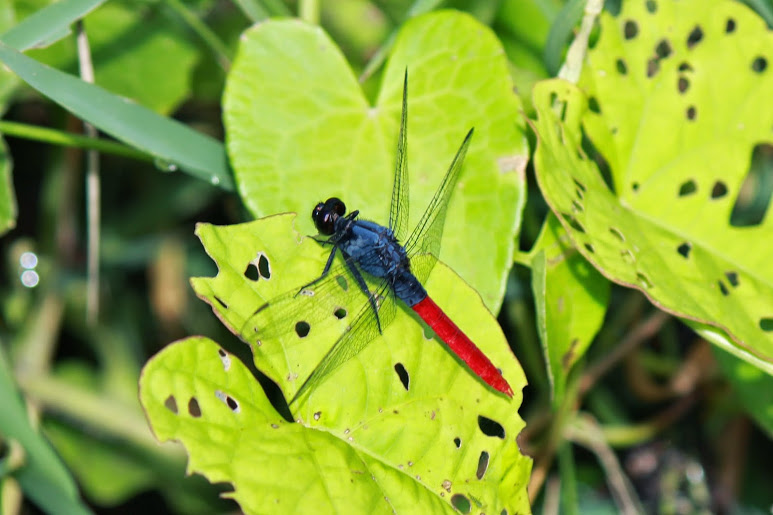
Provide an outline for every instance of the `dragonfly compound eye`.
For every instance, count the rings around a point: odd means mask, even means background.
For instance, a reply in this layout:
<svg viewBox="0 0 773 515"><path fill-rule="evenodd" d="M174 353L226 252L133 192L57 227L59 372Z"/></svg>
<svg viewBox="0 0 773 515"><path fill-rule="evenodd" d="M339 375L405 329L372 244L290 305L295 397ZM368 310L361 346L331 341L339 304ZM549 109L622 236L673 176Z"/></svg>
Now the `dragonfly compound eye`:
<svg viewBox="0 0 773 515"><path fill-rule="evenodd" d="M345 205L339 198L331 197L326 202L317 204L312 213L312 218L319 232L325 235L331 235L336 231L334 226L336 218L344 215L346 211Z"/></svg>

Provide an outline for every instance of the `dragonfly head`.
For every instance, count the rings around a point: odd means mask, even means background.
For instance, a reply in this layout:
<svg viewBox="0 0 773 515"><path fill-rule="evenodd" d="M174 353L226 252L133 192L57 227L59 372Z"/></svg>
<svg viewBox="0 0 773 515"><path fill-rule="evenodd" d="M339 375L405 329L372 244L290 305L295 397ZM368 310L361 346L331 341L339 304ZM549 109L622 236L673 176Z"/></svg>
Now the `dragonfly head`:
<svg viewBox="0 0 773 515"><path fill-rule="evenodd" d="M320 234L327 235L332 235L335 231L335 220L339 217L345 216L346 210L345 204L339 198L331 197L327 201L318 203L312 213L312 218Z"/></svg>

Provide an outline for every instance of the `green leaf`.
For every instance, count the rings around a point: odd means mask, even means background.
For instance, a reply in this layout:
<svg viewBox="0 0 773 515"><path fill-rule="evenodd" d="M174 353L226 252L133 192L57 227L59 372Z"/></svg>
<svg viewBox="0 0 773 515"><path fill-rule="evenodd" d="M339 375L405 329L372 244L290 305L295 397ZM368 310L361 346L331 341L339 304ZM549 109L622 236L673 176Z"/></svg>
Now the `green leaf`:
<svg viewBox="0 0 773 515"><path fill-rule="evenodd" d="M0 42L0 60L31 86L63 107L107 133L126 143L149 153L172 170L178 166L192 174L224 189L232 188L231 178L222 144L214 139L119 96L113 94L95 85L84 82L75 77L46 66Z"/></svg>
<svg viewBox="0 0 773 515"><path fill-rule="evenodd" d="M47 440L34 428L30 424L26 407L15 388L10 368L2 348L0 346L0 404L3 408L3 415L0 419L0 434L5 438L17 441L24 450L24 465L13 473L24 492L38 507L50 513L61 513L84 514L90 512L80 501L77 488L72 478Z"/></svg>
<svg viewBox="0 0 773 515"><path fill-rule="evenodd" d="M140 381L140 398L155 433L161 441L176 439L184 444L190 455L189 470L205 475L212 482L231 482L235 491L231 495L246 513L263 513L268 510L297 513L453 513L452 498L462 495L479 510L489 513L529 511L526 487L531 460L519 454L515 438L523 423L507 401L491 396L460 396L453 392L435 396L415 396L404 391L399 383L384 402L367 405L346 403L347 388L339 383L332 396L305 407L302 414L296 414L297 423L288 423L274 410L248 369L238 360L209 339L198 337L179 341L165 348L146 365ZM505 438L485 435L477 423L479 414L501 423ZM476 477L482 452L487 452L488 466L480 479ZM393 370L383 370L383 375L396 376Z"/></svg>
<svg viewBox="0 0 773 515"><path fill-rule="evenodd" d="M539 334L548 367L548 375L551 382L553 403L556 407L562 403L568 375L574 365L584 354L602 324L610 294L610 283L572 247L568 235L552 213L545 222L540 236L534 247L532 261L532 284L535 300Z"/></svg>
<svg viewBox="0 0 773 515"><path fill-rule="evenodd" d="M343 291L326 296L295 295L300 287L318 277L324 267L329 251L310 238L304 238L296 232L297 219L291 214L273 216L249 223L227 226L197 225L197 233L208 253L216 262L219 272L215 278L192 278L191 283L198 296L210 304L217 315L230 330L252 344L257 367L281 387L288 399L293 397L304 381L364 304L366 298L352 285L349 296ZM471 328L483 331L480 337L472 340L482 344L492 338L503 341L501 349L494 348L498 354L489 354L495 364L506 370L505 364L514 362L498 327L473 291L461 282L446 268L437 264L426 286L435 301L451 316L458 314L457 322L464 331ZM282 305L267 311L292 315L301 312L313 326L307 338L300 338L293 330L296 320L275 320L271 327L261 327L260 346L253 328L255 311L268 301L286 294ZM426 345L415 317L410 310L401 310L385 334L394 333L400 341L408 334L413 334L421 345ZM325 308L331 313L343 307L349 316L343 318L319 321L309 317L318 303L330 303ZM358 396L370 379L358 375L349 381L363 383L352 392ZM452 359L446 363L455 377L461 367ZM486 385L467 373L481 391L486 390ZM276 328L277 322L290 323L288 327ZM433 364L430 369L441 370L440 364ZM444 350L443 360L452 357ZM343 263L338 256L336 264ZM404 325L408 328L394 329Z"/></svg>
<svg viewBox="0 0 773 515"><path fill-rule="evenodd" d="M754 145L771 140L773 111L765 108L773 83L770 66L757 72L760 56L773 56L773 36L758 17L736 2L715 1L709 2L657 2L654 14L647 11L645 3L625 3L619 18L603 15L599 42L588 56L589 63L581 84L591 96L590 109L583 91L563 81L542 82L533 93L540 119L536 125L540 143L534 159L540 188L580 252L603 274L619 284L638 288L663 310L728 332L735 352L751 363L764 363L766 371L773 372L773 269L768 265L773 249L771 215L754 227L735 227L728 224ZM581 151L581 125L608 163L616 192L610 192L594 163Z"/></svg>
<svg viewBox="0 0 773 515"><path fill-rule="evenodd" d="M17 215L17 208L11 172L12 172L12 164L4 140L0 140L0 235L15 227Z"/></svg>
<svg viewBox="0 0 773 515"><path fill-rule="evenodd" d="M71 33L71 25L102 4L106 0L59 0L27 17L23 22L17 25L0 36L0 40L7 45L21 51L40 45L47 45L66 36Z"/></svg>
<svg viewBox="0 0 773 515"><path fill-rule="evenodd" d="M224 102L228 149L240 193L254 216L291 211L303 214L296 220L301 234L315 233L309 214L316 203L333 195L342 198L351 209L360 209L364 217L386 224L392 186L404 71L408 67L408 153L411 199L410 228L418 221L470 126L476 129L457 190L451 202L440 257L478 290L491 310L499 309L524 201L523 172L528 157L519 100L513 93L503 50L491 31L466 14L443 10L414 18L405 24L395 43L375 106L370 106L341 52L321 29L294 20L268 21L246 31L227 83Z"/></svg>
<svg viewBox="0 0 773 515"><path fill-rule="evenodd" d="M0 140L0 235L15 227L17 215L17 209L15 195L13 188L11 159L4 140ZM0 113L5 112L8 100L19 82L13 73L4 68L0 72ZM12 25L15 18L13 4L8 3L0 6L0 32Z"/></svg>
<svg viewBox="0 0 773 515"><path fill-rule="evenodd" d="M85 18L84 25L93 57L96 84L116 94L130 98L140 104L162 114L171 113L190 93L191 79L197 59L197 50L180 25L150 5L125 4L110 2ZM30 51L27 55L53 67L77 73L77 52L75 38L68 38L46 49Z"/></svg>

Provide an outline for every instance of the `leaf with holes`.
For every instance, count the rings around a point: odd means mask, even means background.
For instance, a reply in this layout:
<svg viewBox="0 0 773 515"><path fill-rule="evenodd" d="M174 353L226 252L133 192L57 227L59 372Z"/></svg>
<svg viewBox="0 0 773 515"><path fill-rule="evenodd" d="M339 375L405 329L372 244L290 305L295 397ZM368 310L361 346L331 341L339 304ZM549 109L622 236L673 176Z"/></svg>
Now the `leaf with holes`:
<svg viewBox="0 0 773 515"><path fill-rule="evenodd" d="M573 247L566 232L552 213L547 219L532 252L532 287L535 299L539 333L547 366L548 376L551 382L553 403L557 406L563 402L567 377L573 366L584 354L603 321L609 299L610 283L583 258Z"/></svg>
<svg viewBox="0 0 773 515"><path fill-rule="evenodd" d="M753 227L733 227L733 209L740 209L745 198L739 193L754 146L770 143L773 110L765 109L773 81L767 61L773 57L773 36L758 17L736 2L654 1L625 3L619 17L603 15L598 43L588 56L589 63L580 85L591 95L586 99L581 89L559 80L542 83L533 93L540 117L536 127L540 142L535 158L539 186L581 253L611 280L642 290L656 305L691 321L695 328L726 350L773 373L773 269L768 265L773 248L770 215ZM617 196L609 190L595 165L581 151L582 127L608 163ZM728 333L732 341L712 336L719 329ZM700 322L713 326L706 332Z"/></svg>
<svg viewBox="0 0 773 515"><path fill-rule="evenodd" d="M309 215L316 203L334 195L344 200L350 209L361 209L363 217L386 224L391 195L404 72L408 68L408 152L411 204L409 228L417 223L469 128L476 128L457 189L451 200L440 257L478 290L491 310L499 310L524 201L523 174L528 155L519 100L513 92L504 51L492 31L467 14L445 10L410 19L401 30L385 70L375 106L371 106L339 49L321 29L295 20L270 21L257 25L244 34L224 94L224 121L227 132L227 145L238 187L246 205L255 216L291 211L303 214L296 223L303 234L316 233Z"/></svg>
<svg viewBox="0 0 773 515"><path fill-rule="evenodd" d="M212 482L229 482L234 486L232 496L247 514L277 511L292 513L454 513L454 507L492 512L529 513L526 486L532 462L519 452L515 437L524 425L510 401L485 394L439 345L425 340L417 323L397 320L383 337L401 345L396 348L373 343L360 358L349 362L293 414L298 423L288 423L276 413L250 372L239 360L205 337L189 338L166 347L145 366L140 383L140 399L156 436L162 441L173 439L182 442L190 454L189 470L203 474ZM518 400L525 381L522 373L512 361L504 370L515 387ZM496 323L490 315L484 330L477 333L496 333ZM484 308L479 299L471 310L476 318ZM505 345L501 332L496 337L501 348ZM366 371L366 382L356 381Z"/></svg>
<svg viewBox="0 0 773 515"><path fill-rule="evenodd" d="M210 304L217 315L229 329L251 345L257 367L280 386L288 399L293 397L304 381L348 325L366 301L364 296L352 288L356 295L337 294L333 291L324 296L295 295L299 287L318 277L325 264L330 251L311 238L304 238L294 229L295 214L283 214L243 224L227 226L197 225L197 234L218 267L218 276L192 278L191 283L198 296ZM449 392L456 389L467 394L489 396L490 390L438 343L428 344L418 318L407 308L397 310L395 321L386 328L383 338L377 338L362 354L352 360L368 364L367 369L378 364L363 357L373 347L384 347L383 359L389 362L408 350L403 348L413 341L423 353L411 356L411 370L432 370L435 377L426 383L415 383L415 376L410 384L439 388L438 392ZM504 372L505 377L516 384L522 376L497 324L474 291L440 262L425 285L432 297ZM361 368L347 364L330 376L330 383L347 369L345 383L354 402L359 403L362 397L388 395L394 385L392 376L385 384L375 379L380 373L363 374ZM272 327L261 328L260 337L255 334L254 314L268 301L276 302L279 297L289 307L281 313L293 317L286 333L274 332ZM319 311L320 303L331 316L317 324L312 323L310 310ZM336 278L335 284L347 290L351 280L347 274ZM380 365L391 371L395 363ZM438 354L425 350L431 348L442 349ZM335 264L343 264L339 255Z"/></svg>

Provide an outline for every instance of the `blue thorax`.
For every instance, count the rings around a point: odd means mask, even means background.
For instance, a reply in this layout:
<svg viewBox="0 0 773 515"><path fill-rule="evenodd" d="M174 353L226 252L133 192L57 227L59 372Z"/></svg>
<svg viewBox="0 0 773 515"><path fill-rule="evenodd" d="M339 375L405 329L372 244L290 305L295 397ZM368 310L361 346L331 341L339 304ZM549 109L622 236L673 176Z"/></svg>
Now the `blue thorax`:
<svg viewBox="0 0 773 515"><path fill-rule="evenodd" d="M341 249L345 256L350 256L362 270L373 276L386 278L398 298L410 306L414 305L424 299L427 295L426 291L421 284L413 275L410 270L410 263L405 250L395 237L391 230L374 222L363 220L351 220L341 217L336 220L336 233L340 235L337 245Z"/></svg>

